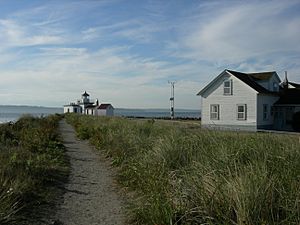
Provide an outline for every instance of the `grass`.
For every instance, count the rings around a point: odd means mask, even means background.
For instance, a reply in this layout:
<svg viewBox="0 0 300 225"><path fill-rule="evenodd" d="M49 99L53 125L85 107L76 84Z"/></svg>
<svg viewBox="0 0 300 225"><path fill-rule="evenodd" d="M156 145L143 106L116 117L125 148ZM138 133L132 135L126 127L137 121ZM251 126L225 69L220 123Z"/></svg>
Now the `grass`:
<svg viewBox="0 0 300 225"><path fill-rule="evenodd" d="M51 116L44 118L34 118L29 116L25 116L14 123L0 124L0 220L0 224L39 224L39 220L43 215L42 206L55 203L53 201L58 193L58 184L64 180L68 173L68 165L64 151L64 147L61 143L58 131L58 126L59 116Z"/></svg>
<svg viewBox="0 0 300 225"><path fill-rule="evenodd" d="M173 123L159 122L152 120L130 120L121 118L93 117L88 116L68 115L67 120L76 128L78 137L88 140L113 159L113 164L119 168L119 181L125 188L134 193L129 207L133 224L147 224L151 225L176 224L258 225L300 224L300 144L297 136L254 133L245 133L202 130L194 125L189 126L184 123Z"/></svg>

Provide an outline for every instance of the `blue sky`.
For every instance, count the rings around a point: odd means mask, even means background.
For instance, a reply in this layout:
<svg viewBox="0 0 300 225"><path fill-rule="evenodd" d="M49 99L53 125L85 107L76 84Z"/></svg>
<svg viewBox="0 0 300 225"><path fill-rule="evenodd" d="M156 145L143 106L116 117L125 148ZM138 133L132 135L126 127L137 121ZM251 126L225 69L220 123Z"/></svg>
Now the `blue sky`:
<svg viewBox="0 0 300 225"><path fill-rule="evenodd" d="M111 102L115 107L138 108L169 108L170 87L167 80L175 80L175 108L200 109L200 98L195 94L216 76L226 68L243 72L271 71L275 70L282 77L286 69L290 81L300 82L300 1L226 1L174 0L170 1L112 0L53 0L49 1L33 0L0 0L0 88L1 104L12 104L54 106L60 106L74 100L78 99L83 91L88 91L92 98L99 98L100 102Z"/></svg>

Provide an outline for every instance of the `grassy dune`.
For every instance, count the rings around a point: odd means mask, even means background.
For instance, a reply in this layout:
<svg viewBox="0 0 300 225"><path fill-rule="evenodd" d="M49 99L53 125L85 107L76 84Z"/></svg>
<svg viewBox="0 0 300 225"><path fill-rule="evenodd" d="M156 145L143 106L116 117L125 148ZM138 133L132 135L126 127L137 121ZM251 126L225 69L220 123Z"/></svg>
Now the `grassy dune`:
<svg viewBox="0 0 300 225"><path fill-rule="evenodd" d="M247 225L300 224L300 145L298 137L294 136L269 134L225 132L202 130L193 126L180 125L180 123L164 123L151 120L147 121L140 121L117 118L103 118L84 116L69 115L67 119L75 127L80 138L87 139L113 159L113 164L119 168L119 180L121 184L134 194L129 207L132 217L132 224L209 224L224 225L230 224Z"/></svg>
<svg viewBox="0 0 300 225"><path fill-rule="evenodd" d="M0 224L32 224L35 222L39 224L38 219L44 212L40 209L43 205L52 203L53 199L57 193L57 184L67 176L68 168L64 153L64 148L60 141L59 135L57 131L58 122L60 118L57 116L50 116L46 118L34 118L26 116L14 123L0 124Z"/></svg>

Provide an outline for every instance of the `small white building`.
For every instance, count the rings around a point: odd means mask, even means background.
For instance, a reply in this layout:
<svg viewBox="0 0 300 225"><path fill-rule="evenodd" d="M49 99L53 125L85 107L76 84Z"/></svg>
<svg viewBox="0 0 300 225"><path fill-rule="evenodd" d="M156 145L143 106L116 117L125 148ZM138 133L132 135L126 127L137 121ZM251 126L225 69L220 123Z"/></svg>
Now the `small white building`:
<svg viewBox="0 0 300 225"><path fill-rule="evenodd" d="M114 116L114 107L110 104L101 104L101 105L97 107L97 111L96 115L101 116Z"/></svg>
<svg viewBox="0 0 300 225"><path fill-rule="evenodd" d="M85 114L88 115L96 115L96 110L98 106L94 105L89 105L85 107Z"/></svg>
<svg viewBox="0 0 300 225"><path fill-rule="evenodd" d="M214 79L197 94L202 97L201 109L202 113L201 123L203 127L208 127L226 129L249 130L268 129L289 130L293 129L291 125L294 114L299 111L300 105L300 89L298 84L288 82L287 76L282 84L276 72L245 73L229 70L225 70ZM293 97L294 101L286 101ZM294 84L294 88L289 87Z"/></svg>
<svg viewBox="0 0 300 225"><path fill-rule="evenodd" d="M64 113L76 113L81 114L82 112L82 107L80 105L73 103L68 104L70 105L64 105Z"/></svg>

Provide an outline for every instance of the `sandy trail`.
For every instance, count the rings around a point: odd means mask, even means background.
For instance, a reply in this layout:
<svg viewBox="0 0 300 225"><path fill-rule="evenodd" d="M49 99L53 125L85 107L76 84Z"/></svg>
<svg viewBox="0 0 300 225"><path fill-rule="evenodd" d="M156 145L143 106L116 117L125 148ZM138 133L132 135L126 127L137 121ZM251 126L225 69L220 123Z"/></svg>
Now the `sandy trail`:
<svg viewBox="0 0 300 225"><path fill-rule="evenodd" d="M59 208L56 216L57 220L55 224L74 225L117 225L125 224L125 217L122 206L123 206L122 199L118 193L118 189L114 182L114 174L108 162L99 155L95 151L86 141L81 141L76 138L74 129L63 120L60 123L60 131L61 131L65 146L67 147L67 153L70 158L71 168L71 173L68 182L65 187L66 189L61 206Z"/></svg>

